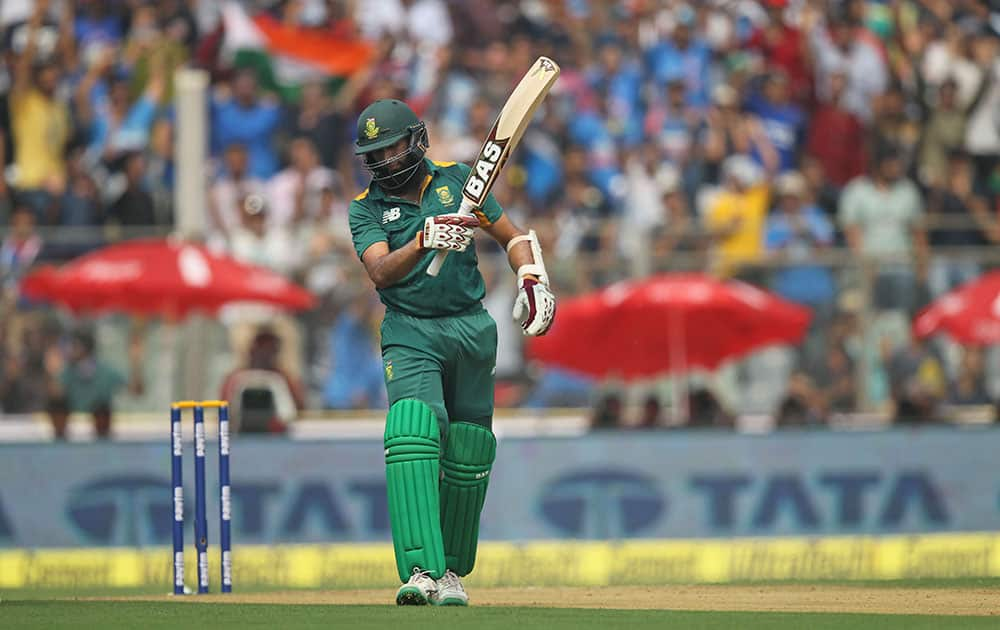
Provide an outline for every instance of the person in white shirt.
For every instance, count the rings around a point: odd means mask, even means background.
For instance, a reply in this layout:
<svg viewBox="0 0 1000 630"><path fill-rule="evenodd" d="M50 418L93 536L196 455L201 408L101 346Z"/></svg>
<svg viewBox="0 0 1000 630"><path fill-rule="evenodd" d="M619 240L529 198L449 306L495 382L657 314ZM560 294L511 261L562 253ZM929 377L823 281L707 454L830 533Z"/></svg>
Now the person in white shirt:
<svg viewBox="0 0 1000 630"><path fill-rule="evenodd" d="M267 182L267 196L269 204L268 221L269 225L291 230L304 220L313 220L322 214L323 191L333 187L339 188L339 177L335 172L321 165L318 152L312 141L305 137L297 137L289 145L289 166L278 173Z"/></svg>

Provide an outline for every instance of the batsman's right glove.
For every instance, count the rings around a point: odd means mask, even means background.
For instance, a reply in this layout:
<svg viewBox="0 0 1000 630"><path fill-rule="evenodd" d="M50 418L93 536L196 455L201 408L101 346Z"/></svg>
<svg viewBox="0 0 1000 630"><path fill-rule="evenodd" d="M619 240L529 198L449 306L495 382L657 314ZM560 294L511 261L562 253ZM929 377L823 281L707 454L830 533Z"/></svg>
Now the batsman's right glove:
<svg viewBox="0 0 1000 630"><path fill-rule="evenodd" d="M468 215L456 213L452 213L428 217L425 221L423 230L416 235L417 245L424 249L433 249L457 251L464 251L472 241L474 231L480 224L479 219L474 215Z"/></svg>

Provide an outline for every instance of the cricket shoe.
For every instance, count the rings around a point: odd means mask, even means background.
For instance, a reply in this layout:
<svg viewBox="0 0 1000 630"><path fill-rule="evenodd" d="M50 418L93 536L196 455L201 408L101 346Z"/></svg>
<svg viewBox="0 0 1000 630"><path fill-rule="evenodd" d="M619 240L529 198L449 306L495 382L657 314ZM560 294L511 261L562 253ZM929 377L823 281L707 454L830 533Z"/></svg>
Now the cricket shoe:
<svg viewBox="0 0 1000 630"><path fill-rule="evenodd" d="M426 605L430 603L431 599L437 592L438 588L434 579L430 576L430 572L421 570L419 567L414 567L412 575L406 583L401 586L397 592L396 599L397 605Z"/></svg>
<svg viewBox="0 0 1000 630"><path fill-rule="evenodd" d="M463 586L459 576L451 570L447 570L443 576L437 582L437 592L431 597L431 601L438 606L468 606L468 596Z"/></svg>

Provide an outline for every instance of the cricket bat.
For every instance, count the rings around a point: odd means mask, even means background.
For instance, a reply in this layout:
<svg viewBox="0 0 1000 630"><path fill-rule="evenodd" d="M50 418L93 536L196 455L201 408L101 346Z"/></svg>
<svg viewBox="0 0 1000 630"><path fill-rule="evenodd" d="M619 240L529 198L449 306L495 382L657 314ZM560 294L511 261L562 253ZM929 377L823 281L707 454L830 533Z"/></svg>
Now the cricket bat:
<svg viewBox="0 0 1000 630"><path fill-rule="evenodd" d="M459 214L469 214L482 207L498 175L529 124L535 111L550 89L559 75L561 69L552 59L539 57L514 89L498 116L463 187ZM436 276L444 263L448 251L439 251L426 270L429 275Z"/></svg>

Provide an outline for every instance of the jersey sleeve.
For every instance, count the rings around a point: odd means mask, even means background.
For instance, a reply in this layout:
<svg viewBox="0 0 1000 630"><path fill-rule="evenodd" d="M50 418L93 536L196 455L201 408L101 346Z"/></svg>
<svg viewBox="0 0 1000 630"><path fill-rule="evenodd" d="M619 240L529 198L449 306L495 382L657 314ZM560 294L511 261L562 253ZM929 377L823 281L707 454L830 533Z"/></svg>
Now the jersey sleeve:
<svg viewBox="0 0 1000 630"><path fill-rule="evenodd" d="M388 238L385 232L374 213L364 204L357 200L350 202L349 211L349 223L353 242L358 258L362 257L364 252L373 244L381 241L388 242Z"/></svg>
<svg viewBox="0 0 1000 630"><path fill-rule="evenodd" d="M487 196L485 203L476 214L482 224L489 225L496 222L503 215L503 210L491 192ZM471 171L471 167L463 163L455 163L454 168L458 169L458 173L460 181L463 186L468 176Z"/></svg>

